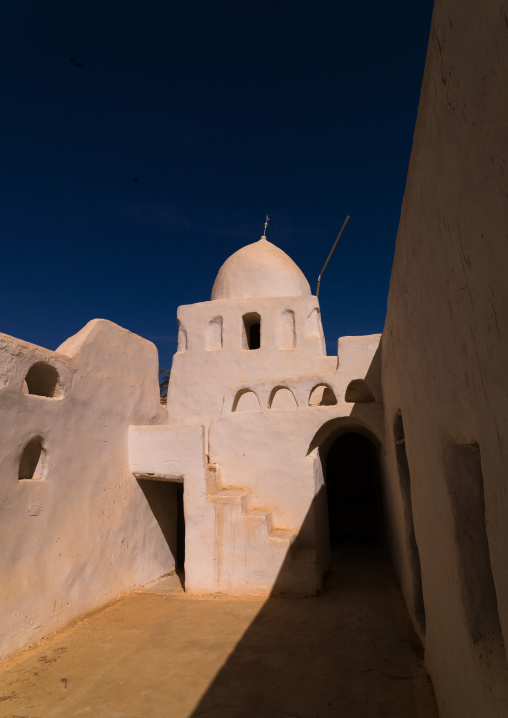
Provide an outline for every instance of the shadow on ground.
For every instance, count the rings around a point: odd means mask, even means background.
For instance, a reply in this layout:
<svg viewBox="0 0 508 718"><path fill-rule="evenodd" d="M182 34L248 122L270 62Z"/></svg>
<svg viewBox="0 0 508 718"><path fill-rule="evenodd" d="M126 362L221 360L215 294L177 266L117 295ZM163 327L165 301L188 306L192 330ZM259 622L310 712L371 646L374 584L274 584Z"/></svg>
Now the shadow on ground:
<svg viewBox="0 0 508 718"><path fill-rule="evenodd" d="M260 718L355 718L384 716L392 718L435 718L437 714L431 683L423 667L423 651L411 624L386 555L382 549L357 549L334 550L331 571L327 575L323 595L312 598L269 598L245 633L192 714L192 718Z"/></svg>

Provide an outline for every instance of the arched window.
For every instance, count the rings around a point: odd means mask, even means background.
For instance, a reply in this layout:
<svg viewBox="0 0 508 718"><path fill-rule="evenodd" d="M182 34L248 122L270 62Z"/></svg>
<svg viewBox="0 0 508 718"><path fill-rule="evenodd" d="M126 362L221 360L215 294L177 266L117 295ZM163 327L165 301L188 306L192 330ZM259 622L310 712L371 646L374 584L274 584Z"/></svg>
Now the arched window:
<svg viewBox="0 0 508 718"><path fill-rule="evenodd" d="M223 345L223 320L221 316L217 316L209 321L206 329L205 338L205 347L207 351L219 351Z"/></svg>
<svg viewBox="0 0 508 718"><path fill-rule="evenodd" d="M260 349L261 340L261 318L259 314L255 312L252 312L247 314L243 315L243 341L242 343L243 349L251 350Z"/></svg>
<svg viewBox="0 0 508 718"><path fill-rule="evenodd" d="M41 437L38 436L31 439L25 446L19 463L18 480L42 479L44 476L45 452Z"/></svg>
<svg viewBox="0 0 508 718"><path fill-rule="evenodd" d="M345 397L345 401L351 403L364 403L375 402L375 397L369 384L364 379L358 379L350 382L346 390Z"/></svg>
<svg viewBox="0 0 508 718"><path fill-rule="evenodd" d="M251 412L260 411L260 404L257 395L252 391L248 389L242 389L236 395L233 403L232 412Z"/></svg>
<svg viewBox="0 0 508 718"><path fill-rule="evenodd" d="M297 409L297 403L293 394L287 387L278 387L273 390L270 405L270 409L277 410L292 410Z"/></svg>
<svg viewBox="0 0 508 718"><path fill-rule="evenodd" d="M309 406L327 406L336 405L337 401L335 395L333 391L330 387L325 384L320 384L313 388L309 398Z"/></svg>
<svg viewBox="0 0 508 718"><path fill-rule="evenodd" d="M59 375L57 370L52 366L44 362L37 362L31 366L25 378L26 385L28 394L36 395L53 398L59 395Z"/></svg>

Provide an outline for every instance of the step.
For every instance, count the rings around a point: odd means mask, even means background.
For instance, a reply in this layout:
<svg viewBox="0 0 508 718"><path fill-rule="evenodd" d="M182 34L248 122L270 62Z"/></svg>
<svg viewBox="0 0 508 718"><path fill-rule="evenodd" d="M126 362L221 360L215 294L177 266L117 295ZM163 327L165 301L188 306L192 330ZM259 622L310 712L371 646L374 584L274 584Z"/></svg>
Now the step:
<svg viewBox="0 0 508 718"><path fill-rule="evenodd" d="M226 504L243 505L246 498L250 493L249 489L245 489L230 487L226 487L210 495L209 500L215 503Z"/></svg>
<svg viewBox="0 0 508 718"><path fill-rule="evenodd" d="M289 548L294 542L297 536L297 532L293 530L289 529L276 528L271 531L269 535L269 539L273 542L281 545L285 545Z"/></svg>
<svg viewBox="0 0 508 718"><path fill-rule="evenodd" d="M269 535L274 529L273 520L273 514L270 509L260 508L255 508L244 512L243 517L246 519L252 520L265 525Z"/></svg>

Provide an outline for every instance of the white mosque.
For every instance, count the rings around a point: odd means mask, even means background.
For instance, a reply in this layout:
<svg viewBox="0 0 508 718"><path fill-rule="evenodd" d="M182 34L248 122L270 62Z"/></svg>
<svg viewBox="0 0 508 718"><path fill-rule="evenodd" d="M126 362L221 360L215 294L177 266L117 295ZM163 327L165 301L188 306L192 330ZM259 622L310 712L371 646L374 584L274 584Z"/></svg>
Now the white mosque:
<svg viewBox="0 0 508 718"><path fill-rule="evenodd" d="M187 593L314 595L320 589L330 550L329 518L333 524L345 501L355 516L355 527L371 520L371 528L379 525L380 503L374 495L359 500L326 486L327 458L342 435L360 437L365 446L345 445L341 451L367 452L377 464L384 438L378 351L380 335L340 338L337 356L327 356L318 303L301 271L287 255L264 237L236 252L219 269L210 301L178 308L179 340L172 367L166 406L161 405L158 388L158 360L155 345L105 320L93 320L54 352L0 334L0 370L2 493L0 512L3 551L0 560L2 583L2 651L5 656L116 596L177 569L184 569ZM327 469L337 475L335 458Z"/></svg>
<svg viewBox="0 0 508 718"><path fill-rule="evenodd" d="M442 718L508 716L508 553L506 456L508 452L506 357L508 353L506 206L506 25L498 3L463 4L454 0L436 3L392 271L383 335L339 338L336 356L326 356L319 303L297 265L264 237L234 253L219 270L210 301L178 308L179 342L172 366L166 406L160 401L157 350L151 342L103 319L93 320L54 352L0 333L0 660L34 643L85 614L177 570L193 595L316 595L320 591L331 545L385 540L414 627L421 640Z"/></svg>
<svg viewBox="0 0 508 718"><path fill-rule="evenodd" d="M328 514L323 472L327 451L341 434L351 432L363 434L378 448L382 442L382 420L379 373L375 358L381 335L340 339L337 356L327 357L318 301L301 271L287 255L264 237L236 252L220 268L212 290L211 301L178 308L179 338L168 391L168 419L162 426L131 426L129 439L131 472L137 479L183 482L185 529L185 579L187 591L240 594L277 592L312 595L320 588L329 553Z"/></svg>

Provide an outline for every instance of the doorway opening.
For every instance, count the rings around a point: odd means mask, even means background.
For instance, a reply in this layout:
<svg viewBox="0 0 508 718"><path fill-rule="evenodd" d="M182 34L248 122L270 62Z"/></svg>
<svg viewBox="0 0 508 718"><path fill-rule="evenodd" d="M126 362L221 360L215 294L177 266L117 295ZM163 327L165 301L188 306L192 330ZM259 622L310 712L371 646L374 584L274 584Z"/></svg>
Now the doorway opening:
<svg viewBox="0 0 508 718"><path fill-rule="evenodd" d="M184 493L184 484L180 482L164 481L142 478L138 478L138 482L171 553L173 557L176 571L183 574L184 566L185 558L185 525L183 497ZM183 575L181 578L183 586Z"/></svg>
<svg viewBox="0 0 508 718"><path fill-rule="evenodd" d="M353 431L349 431L336 438L327 452L325 466L330 542L332 548L361 546L376 547L383 547L383 516L379 466L376 447L370 439L364 435Z"/></svg>

